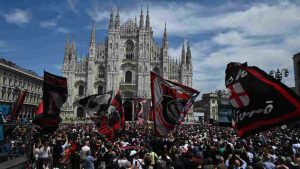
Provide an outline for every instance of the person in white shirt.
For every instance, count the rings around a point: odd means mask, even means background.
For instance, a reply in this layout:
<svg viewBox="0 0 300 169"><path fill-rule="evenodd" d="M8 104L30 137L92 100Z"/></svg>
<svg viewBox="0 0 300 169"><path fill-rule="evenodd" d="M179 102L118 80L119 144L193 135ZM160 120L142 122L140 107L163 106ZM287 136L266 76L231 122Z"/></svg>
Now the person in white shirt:
<svg viewBox="0 0 300 169"><path fill-rule="evenodd" d="M40 156L42 160L42 165L43 163L44 168L49 168L49 159L51 155L50 146L49 148L48 143L44 143L43 147L40 148Z"/></svg>
<svg viewBox="0 0 300 169"><path fill-rule="evenodd" d="M139 155L137 151L133 150L130 152L130 156L134 156L133 160L132 161L132 169L142 169L143 167L142 168L143 164L143 159L139 158Z"/></svg>
<svg viewBox="0 0 300 169"><path fill-rule="evenodd" d="M89 146L89 142L87 141L86 141L84 146L81 148L80 155L82 167L84 167L85 169L84 165L85 167L85 164L87 156L87 152L91 151Z"/></svg>
<svg viewBox="0 0 300 169"><path fill-rule="evenodd" d="M124 153L121 153L119 160L118 158L116 162L119 168L123 168L121 167L127 168L131 167L131 164L127 159Z"/></svg>

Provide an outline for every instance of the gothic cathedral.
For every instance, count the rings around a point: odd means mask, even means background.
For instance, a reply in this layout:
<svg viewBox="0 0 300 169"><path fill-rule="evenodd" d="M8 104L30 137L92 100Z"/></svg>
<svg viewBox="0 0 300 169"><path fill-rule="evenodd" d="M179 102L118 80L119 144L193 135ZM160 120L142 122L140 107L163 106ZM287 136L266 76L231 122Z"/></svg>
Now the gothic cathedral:
<svg viewBox="0 0 300 169"><path fill-rule="evenodd" d="M139 25L137 24L137 20L134 21L130 19L121 25L120 21L119 10L114 16L114 12L111 12L107 39L101 42L96 42L96 33L94 25L91 30L89 50L87 56L78 60L76 46L74 36L71 43L67 38L64 55L64 59L62 69L62 75L68 79L69 93L68 99L62 110L66 116L81 117L86 116L82 107L77 107L73 102L89 95L107 92L113 90L115 92L119 89L123 98L126 120L133 120L135 103L133 99L137 97L151 99L150 80L150 71L153 71L165 78L188 86L192 86L192 79L193 75L192 70L191 51L189 43L183 44L182 51L180 59L175 59L175 57L170 57L168 53L168 37L166 23L165 25L162 44L158 45L154 40L150 20L149 11L147 7L146 21L144 23L144 15L142 9L140 14Z"/></svg>

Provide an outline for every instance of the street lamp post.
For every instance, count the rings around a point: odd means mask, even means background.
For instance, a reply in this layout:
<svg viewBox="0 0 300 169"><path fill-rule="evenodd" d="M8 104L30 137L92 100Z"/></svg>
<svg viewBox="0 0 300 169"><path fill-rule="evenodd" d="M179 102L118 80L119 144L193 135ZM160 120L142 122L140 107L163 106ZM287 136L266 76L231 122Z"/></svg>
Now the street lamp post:
<svg viewBox="0 0 300 169"><path fill-rule="evenodd" d="M288 69L284 68L282 70L278 69L276 70L271 70L269 74L270 75L274 77L276 79L280 81L285 77L288 77L289 73Z"/></svg>

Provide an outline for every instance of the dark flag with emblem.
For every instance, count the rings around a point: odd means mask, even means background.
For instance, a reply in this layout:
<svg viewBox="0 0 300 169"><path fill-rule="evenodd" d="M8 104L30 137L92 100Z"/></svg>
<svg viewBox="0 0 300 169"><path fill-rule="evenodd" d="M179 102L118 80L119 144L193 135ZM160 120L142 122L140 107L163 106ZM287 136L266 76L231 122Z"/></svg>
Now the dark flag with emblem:
<svg viewBox="0 0 300 169"><path fill-rule="evenodd" d="M43 112L44 116L57 117L60 115L60 110L63 104L66 102L68 95L67 79L64 77L59 76L51 74L45 71L44 73L43 92L43 104L44 102L43 108Z"/></svg>
<svg viewBox="0 0 300 169"><path fill-rule="evenodd" d="M16 120L17 120L20 113L25 99L27 94L27 90L23 92L22 93L18 98L14 104L12 111L11 118L8 122L16 122Z"/></svg>
<svg viewBox="0 0 300 169"><path fill-rule="evenodd" d="M106 112L100 115L101 122L98 130L100 131L98 132L104 135L109 139L111 139L113 138L115 133L119 131L123 128L124 130L125 125L125 121L124 110L122 105L122 101L121 96L119 91L118 91L111 103L111 104Z"/></svg>
<svg viewBox="0 0 300 169"><path fill-rule="evenodd" d="M54 75L47 72L44 72L43 93L43 100L40 104L38 109L36 113L36 117L34 118L33 123L39 126L46 131L52 132L55 131L59 124L61 120L60 115L62 105L66 102L68 95L67 79L66 78Z"/></svg>
<svg viewBox="0 0 300 169"><path fill-rule="evenodd" d="M168 134L174 129L176 125L180 125L183 122L186 115L199 93L198 91L192 88L164 79L151 71L151 84L152 100L153 110L154 116L153 114L154 125L156 129L157 134L164 136Z"/></svg>
<svg viewBox="0 0 300 169"><path fill-rule="evenodd" d="M75 101L75 104L79 105L77 106L82 106L87 112L90 116L91 120L95 122L97 124L101 122L100 118L100 114L105 114L107 111L110 105L112 97L112 91L109 92L104 94L99 94L91 95L82 99Z"/></svg>
<svg viewBox="0 0 300 169"><path fill-rule="evenodd" d="M247 66L247 63L242 64L238 63L229 63L226 70L225 83L230 95L230 100L234 108L233 115L233 125L238 131L240 137L245 137L258 132L263 131L272 127L295 121L300 119L300 99L293 91L278 80L274 78L255 66Z"/></svg>

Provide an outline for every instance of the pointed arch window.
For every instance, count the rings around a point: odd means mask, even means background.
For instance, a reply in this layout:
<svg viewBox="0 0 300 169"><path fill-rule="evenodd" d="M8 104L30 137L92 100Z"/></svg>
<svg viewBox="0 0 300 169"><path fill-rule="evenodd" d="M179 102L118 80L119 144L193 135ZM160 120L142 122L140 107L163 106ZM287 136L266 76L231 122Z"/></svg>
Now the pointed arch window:
<svg viewBox="0 0 300 169"><path fill-rule="evenodd" d="M126 43L125 47L126 46L125 50L126 48L125 56L126 54L126 59L134 59L134 45L132 41L130 40L129 39Z"/></svg>
<svg viewBox="0 0 300 169"><path fill-rule="evenodd" d="M77 110L77 117L81 117L79 118L85 117L84 111L82 107L78 107Z"/></svg>
<svg viewBox="0 0 300 169"><path fill-rule="evenodd" d="M102 86L98 86L98 94L103 94L103 87Z"/></svg>
<svg viewBox="0 0 300 169"><path fill-rule="evenodd" d="M84 86L80 85L78 89L78 94L79 96L83 96L84 94Z"/></svg>
<svg viewBox="0 0 300 169"><path fill-rule="evenodd" d="M105 70L104 66L99 66L99 78L104 78L105 76Z"/></svg>
<svg viewBox="0 0 300 169"><path fill-rule="evenodd" d="M130 71L126 71L125 76L125 83L132 83L132 72Z"/></svg>

